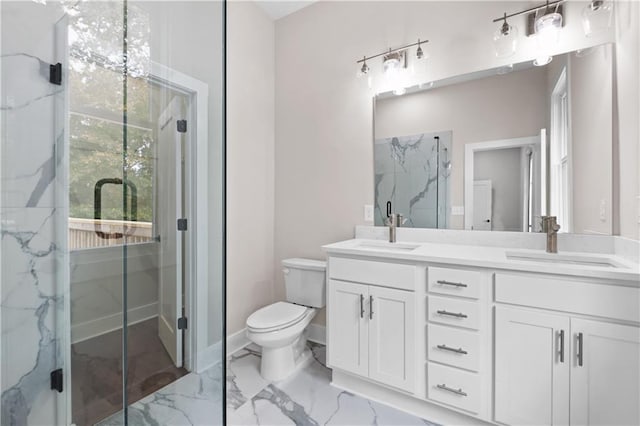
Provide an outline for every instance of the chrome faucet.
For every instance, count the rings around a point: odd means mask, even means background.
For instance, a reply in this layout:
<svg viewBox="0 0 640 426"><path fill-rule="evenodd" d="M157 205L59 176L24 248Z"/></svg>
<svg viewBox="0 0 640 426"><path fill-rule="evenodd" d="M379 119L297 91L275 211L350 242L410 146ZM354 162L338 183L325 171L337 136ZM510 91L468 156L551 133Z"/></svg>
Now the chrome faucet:
<svg viewBox="0 0 640 426"><path fill-rule="evenodd" d="M542 216L542 232L545 232L547 236L546 243L546 252L551 253L557 253L557 234L561 226L557 222L557 216Z"/></svg>
<svg viewBox="0 0 640 426"><path fill-rule="evenodd" d="M385 223L389 229L389 243L396 243L396 229L402 225L406 221L401 214L393 213L388 216Z"/></svg>

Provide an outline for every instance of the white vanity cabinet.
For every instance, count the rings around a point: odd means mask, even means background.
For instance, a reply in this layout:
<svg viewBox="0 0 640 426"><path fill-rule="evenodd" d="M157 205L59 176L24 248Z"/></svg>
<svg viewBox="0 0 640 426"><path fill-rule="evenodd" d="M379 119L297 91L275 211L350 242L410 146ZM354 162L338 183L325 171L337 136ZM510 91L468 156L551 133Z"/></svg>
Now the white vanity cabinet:
<svg viewBox="0 0 640 426"><path fill-rule="evenodd" d="M510 308L500 306L495 308L495 420L501 423L512 425L532 424L539 425L567 425L569 418L569 387L570 357L569 351L570 321L568 317L522 309Z"/></svg>
<svg viewBox="0 0 640 426"><path fill-rule="evenodd" d="M409 392L414 392L415 335L414 328L414 292L405 289L414 285L413 265L391 265L387 271L384 263L341 259L330 259L330 278L328 284L328 326L330 330L328 345L328 364L332 367L388 385ZM361 282L345 281L345 278ZM343 273L343 267L349 270ZM389 273L388 279L383 278ZM376 273L370 274L373 269ZM395 271L400 273L394 276Z"/></svg>
<svg viewBox="0 0 640 426"><path fill-rule="evenodd" d="M640 425L640 326L619 324L640 314L640 290L636 287L615 286L527 275L496 274L496 301L526 306L510 306L497 304L495 308L495 421L506 424L567 425ZM596 320L581 317L597 310L606 311L610 317ZM540 293L540 289L550 284L557 286L551 294ZM567 309L565 313L547 311L550 305ZM523 294L536 291L538 296L522 300ZM576 291L559 299L567 287ZM607 297L593 298L589 295L606 293Z"/></svg>
<svg viewBox="0 0 640 426"><path fill-rule="evenodd" d="M441 424L474 425L626 425L640 425L640 287L635 277L622 273L618 279L595 275L598 271L578 271L571 275L561 269L495 266L482 267L463 260L455 263L432 254L428 257L376 254L356 250L352 258L348 252L330 253L327 274L327 365L333 369L332 381L338 387L379 400Z"/></svg>

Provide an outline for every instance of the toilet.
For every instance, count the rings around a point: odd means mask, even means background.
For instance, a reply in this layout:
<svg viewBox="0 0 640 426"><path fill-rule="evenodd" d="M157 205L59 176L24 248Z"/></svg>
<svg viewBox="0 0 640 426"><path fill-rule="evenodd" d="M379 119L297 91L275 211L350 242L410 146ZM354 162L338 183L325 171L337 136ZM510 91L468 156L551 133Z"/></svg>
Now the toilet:
<svg viewBox="0 0 640 426"><path fill-rule="evenodd" d="M308 364L312 359L312 354L306 346L307 336L306 329L316 314L318 309L325 306L326 294L326 283L325 278L326 262L308 259L293 258L282 261L286 290L286 302L277 302L262 308L250 315L246 322L248 339L262 348L261 366L260 373L268 381L278 381L284 379L298 369Z"/></svg>

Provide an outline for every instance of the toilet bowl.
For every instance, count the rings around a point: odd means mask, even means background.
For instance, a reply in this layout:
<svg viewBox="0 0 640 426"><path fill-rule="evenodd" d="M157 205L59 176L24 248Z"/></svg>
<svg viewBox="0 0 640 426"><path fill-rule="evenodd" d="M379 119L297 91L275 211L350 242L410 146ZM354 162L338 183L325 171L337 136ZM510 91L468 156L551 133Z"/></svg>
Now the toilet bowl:
<svg viewBox="0 0 640 426"><path fill-rule="evenodd" d="M262 308L253 313L247 320L247 335L248 339L262 348L262 352L260 373L266 380L277 381L282 380L312 360L311 351L306 347L307 337L306 328L317 313L317 309L325 306L325 275L326 263L321 261L306 259L287 259L282 262L284 267L285 283L287 290L287 301L277 302Z"/></svg>

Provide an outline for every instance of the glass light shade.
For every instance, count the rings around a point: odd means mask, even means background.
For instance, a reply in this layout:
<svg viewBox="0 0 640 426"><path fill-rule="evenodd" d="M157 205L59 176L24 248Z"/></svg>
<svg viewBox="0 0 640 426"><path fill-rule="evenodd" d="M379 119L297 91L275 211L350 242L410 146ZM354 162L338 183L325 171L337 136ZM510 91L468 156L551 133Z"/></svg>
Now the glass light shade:
<svg viewBox="0 0 640 426"><path fill-rule="evenodd" d="M388 75L397 72L400 66L400 62L398 59L394 58L388 58L390 59L386 59L383 63L383 72Z"/></svg>
<svg viewBox="0 0 640 426"><path fill-rule="evenodd" d="M516 52L518 33L517 28L514 27L505 23L499 29L495 31L493 38L493 44L496 56L499 58L506 58L511 56Z"/></svg>
<svg viewBox="0 0 640 426"><path fill-rule="evenodd" d="M593 0L583 9L582 16L583 29L586 36L588 37L608 30L611 26L613 13L612 12L613 8L611 2L600 0Z"/></svg>
<svg viewBox="0 0 640 426"><path fill-rule="evenodd" d="M559 41L560 31L562 27L562 15L558 13L551 13L538 17L535 22L535 31L537 40L540 48L546 49L550 49Z"/></svg>
<svg viewBox="0 0 640 426"><path fill-rule="evenodd" d="M540 55L534 60L533 64L536 66L543 66L549 64L552 60L552 56L548 55Z"/></svg>

